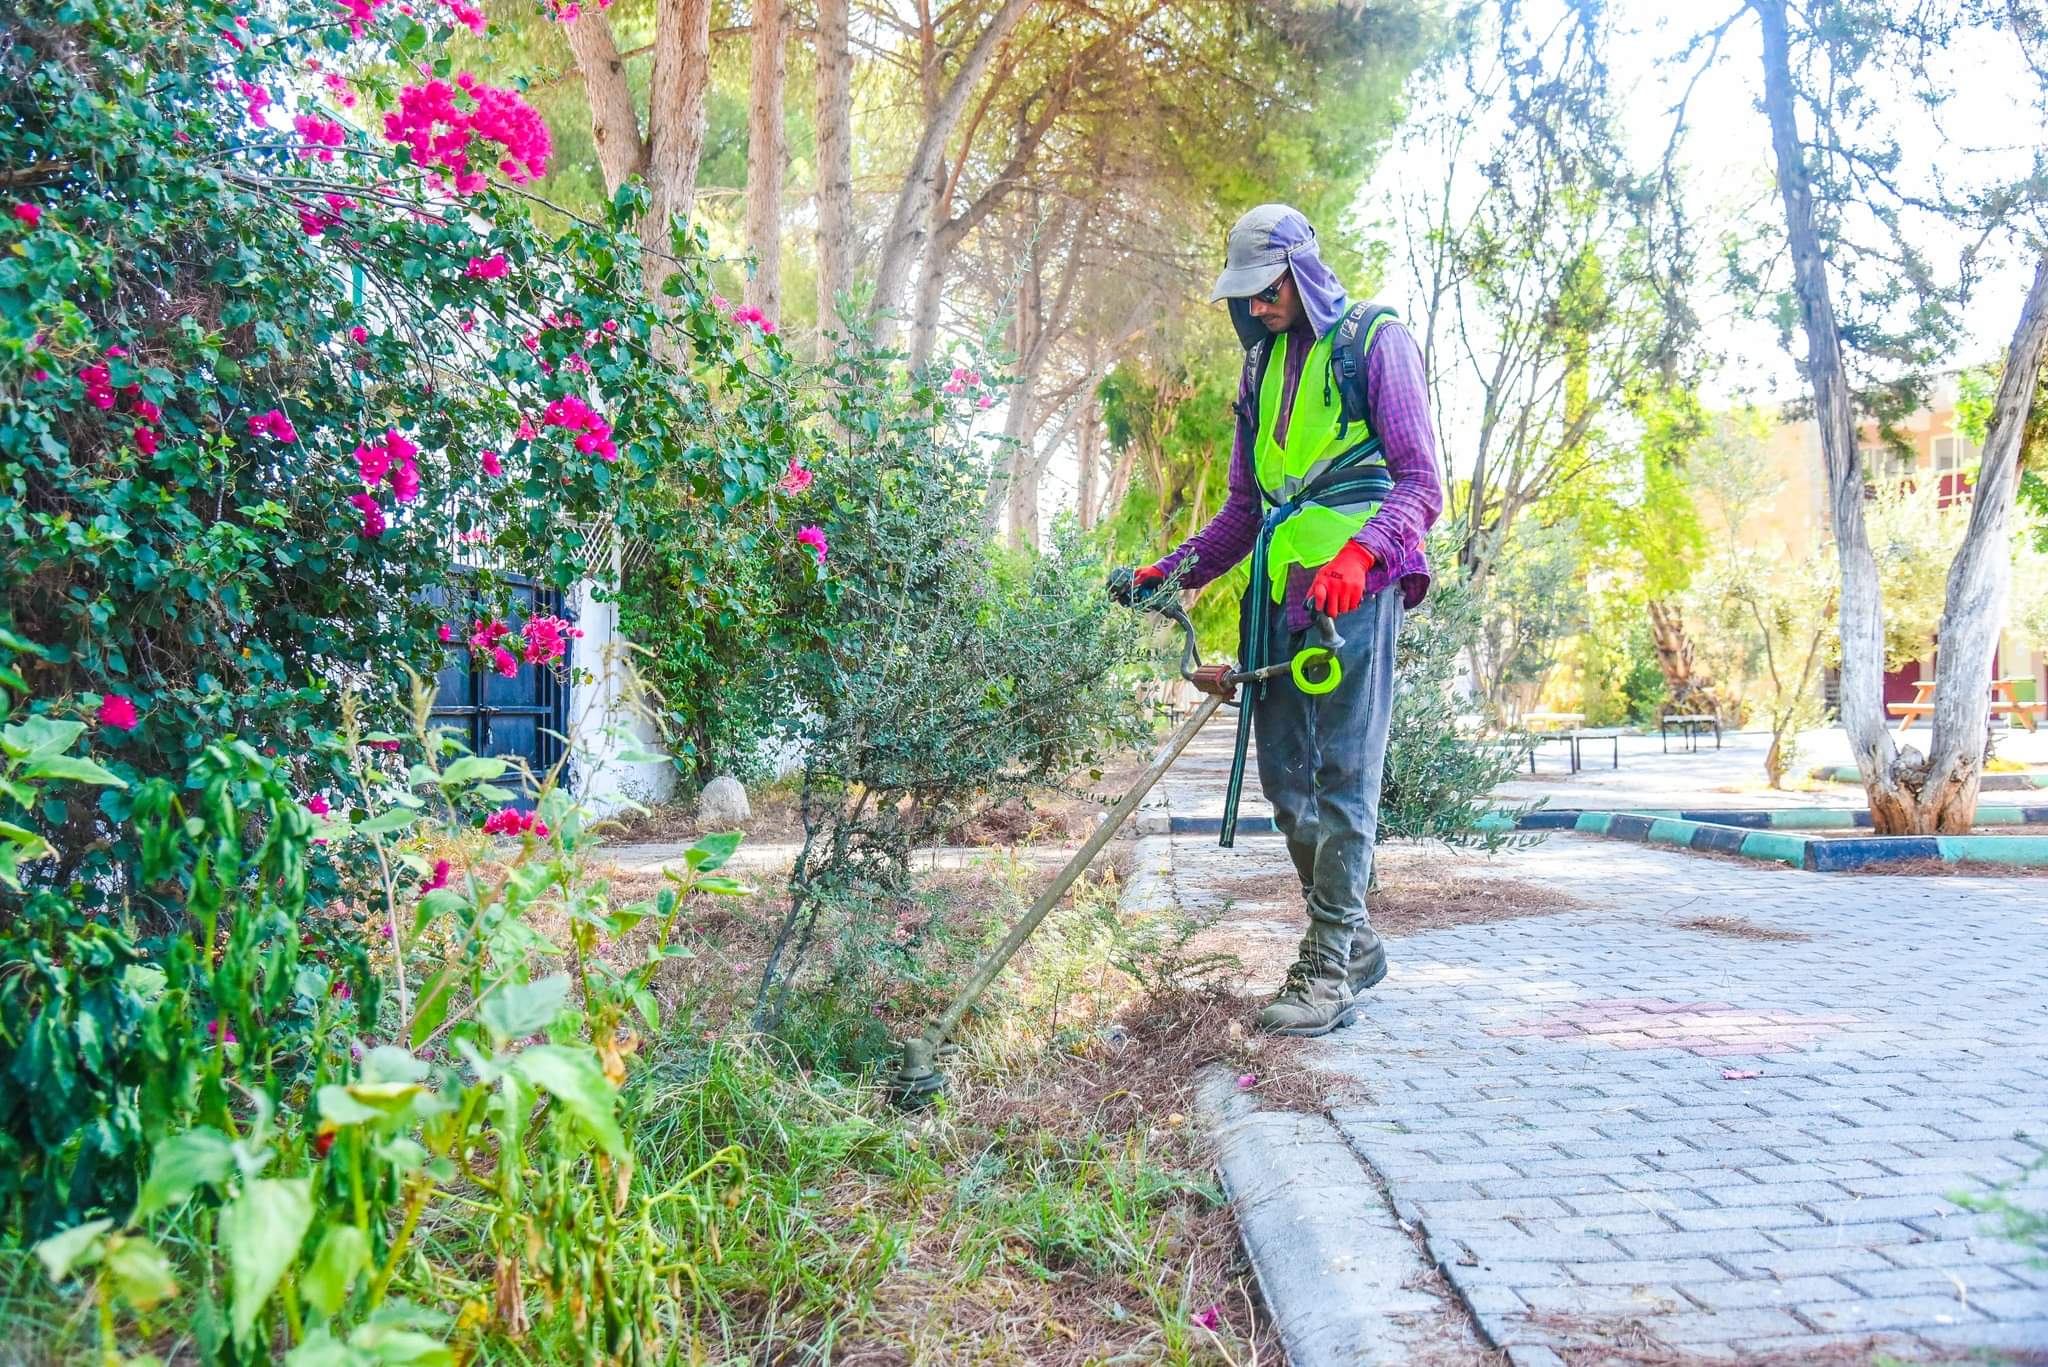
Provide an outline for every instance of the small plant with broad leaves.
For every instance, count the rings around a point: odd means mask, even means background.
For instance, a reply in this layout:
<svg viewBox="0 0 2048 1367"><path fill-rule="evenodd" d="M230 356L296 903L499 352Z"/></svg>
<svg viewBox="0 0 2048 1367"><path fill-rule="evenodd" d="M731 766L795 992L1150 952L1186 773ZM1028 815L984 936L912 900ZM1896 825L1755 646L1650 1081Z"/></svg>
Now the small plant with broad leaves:
<svg viewBox="0 0 2048 1367"><path fill-rule="evenodd" d="M487 1333L523 1339L544 1319L588 1357L631 1356L679 1331L688 1269L717 1253L722 1198L750 1181L745 1153L730 1147L658 1191L638 1181L620 1093L644 1037L665 1028L654 982L666 962L690 953L675 931L693 896L749 891L719 871L738 845L737 834L701 840L654 897L623 903L588 865L594 822L548 775L517 774L506 760L472 755L431 722L432 691L415 688L410 765L387 761L388 734L361 731L345 706L340 756L353 780L344 806L299 801L274 763L239 741L207 745L180 789L156 780L132 809L144 887L179 890L184 904L172 930L138 944L45 891L6 930L0 956L34 965L4 982L6 1019L26 1024L5 1066L23 1088L7 1113L11 1227L54 1226L34 1247L50 1277L89 1300L105 1358L188 1331L207 1361L310 1364L452 1362ZM483 1285L452 1315L436 1304L447 1288L419 1245L430 1230L442 1258L449 1240L475 1240L463 1259L488 1269ZM29 774L79 738L71 723L42 718L2 732ZM325 863L365 870L335 904L309 904L307 869Z"/></svg>

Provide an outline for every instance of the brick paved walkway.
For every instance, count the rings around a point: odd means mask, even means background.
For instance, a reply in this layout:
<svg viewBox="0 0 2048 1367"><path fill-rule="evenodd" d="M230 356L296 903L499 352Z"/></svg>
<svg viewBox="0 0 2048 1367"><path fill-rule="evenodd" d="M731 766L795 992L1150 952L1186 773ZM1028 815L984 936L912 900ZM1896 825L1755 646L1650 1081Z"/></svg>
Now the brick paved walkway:
<svg viewBox="0 0 2048 1367"><path fill-rule="evenodd" d="M1332 1115L1493 1340L1519 1364L1556 1362L1551 1348L1617 1334L1616 1317L1637 1319L1663 1342L1727 1359L1873 1334L1917 1357L1936 1347L2048 1351L2048 1270L1947 1197L2016 1176L2048 1150L2048 880L1852 877L1760 867L1563 834L1534 848L1455 868L1566 887L1586 909L1433 931L1392 942L1392 971L1353 1027L1317 1043L1317 1062L1358 1078L1372 1100ZM1148 841L1181 903L1223 913L1239 932L1291 945L1300 913L1284 851L1270 834L1218 851L1213 836L1188 834ZM1228 736L1215 725L1161 795L1176 815L1213 810ZM1798 941L1733 938L1679 925L1708 914L1809 935ZM2048 1205L2048 1173L2036 1173L2026 1199Z"/></svg>

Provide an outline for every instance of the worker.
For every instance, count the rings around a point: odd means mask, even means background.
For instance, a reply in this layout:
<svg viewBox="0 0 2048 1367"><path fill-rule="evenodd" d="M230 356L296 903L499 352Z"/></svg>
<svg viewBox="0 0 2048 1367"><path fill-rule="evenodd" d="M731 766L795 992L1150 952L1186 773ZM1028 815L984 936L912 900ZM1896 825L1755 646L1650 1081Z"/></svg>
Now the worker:
<svg viewBox="0 0 2048 1367"><path fill-rule="evenodd" d="M1353 304L1318 251L1316 235L1304 215L1285 204L1250 209L1233 226L1211 302L1226 301L1246 356L1238 394L1227 499L1210 522L1161 559L1122 578L1138 591L1200 588L1252 555L1255 572L1241 605L1240 657L1246 666L1289 658L1312 641L1312 611L1330 615L1342 636L1340 685L1318 697L1280 678L1251 687L1259 780L1302 885L1309 922L1295 962L1258 1024L1276 1034L1314 1037L1349 1022L1359 996L1387 975L1386 954L1366 909L1394 690L1394 645L1405 612L1420 604L1431 582L1423 542L1443 504L1423 359L1412 334L1383 307Z"/></svg>

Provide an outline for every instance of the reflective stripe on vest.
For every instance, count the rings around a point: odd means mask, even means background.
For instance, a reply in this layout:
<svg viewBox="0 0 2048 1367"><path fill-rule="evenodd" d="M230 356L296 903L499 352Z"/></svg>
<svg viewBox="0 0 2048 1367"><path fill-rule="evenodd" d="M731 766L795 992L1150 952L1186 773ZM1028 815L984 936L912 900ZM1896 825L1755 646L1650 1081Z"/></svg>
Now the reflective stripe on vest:
<svg viewBox="0 0 2048 1367"><path fill-rule="evenodd" d="M1272 602L1282 602L1293 565L1315 568L1329 562L1381 506L1371 480L1343 481L1330 478L1335 472L1385 467L1378 440L1362 417L1346 423L1337 387L1323 379L1331 374L1332 332L1315 342L1302 365L1288 419L1285 445L1273 435L1283 408L1288 334L1276 336L1260 389L1254 461L1255 474L1266 501L1281 518L1271 529L1266 565ZM1328 498L1317 498L1309 489L1319 481L1334 489ZM1364 352L1387 316L1381 316L1368 331Z"/></svg>

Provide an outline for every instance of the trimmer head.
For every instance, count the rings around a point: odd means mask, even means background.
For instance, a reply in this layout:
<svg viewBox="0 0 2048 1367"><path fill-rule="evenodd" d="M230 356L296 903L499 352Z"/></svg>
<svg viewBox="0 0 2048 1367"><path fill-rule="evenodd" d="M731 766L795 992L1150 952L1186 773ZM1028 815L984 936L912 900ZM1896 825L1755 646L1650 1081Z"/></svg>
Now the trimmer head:
<svg viewBox="0 0 2048 1367"><path fill-rule="evenodd" d="M931 1105L945 1090L945 1077L936 1064L937 1047L930 1040L920 1036L903 1042L901 1063L890 1079L890 1098L900 1109L919 1109Z"/></svg>

